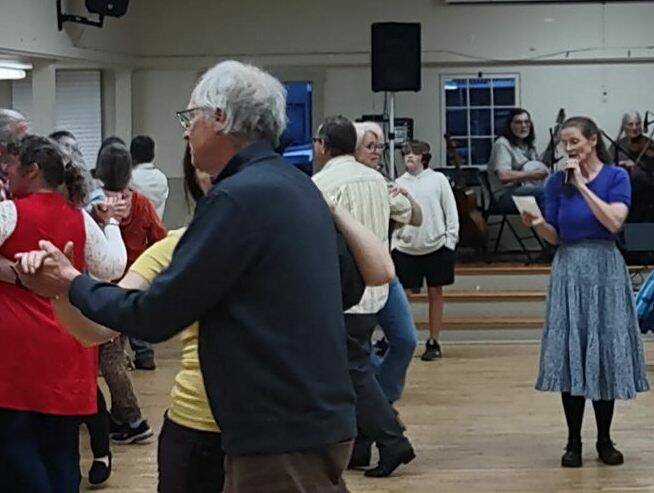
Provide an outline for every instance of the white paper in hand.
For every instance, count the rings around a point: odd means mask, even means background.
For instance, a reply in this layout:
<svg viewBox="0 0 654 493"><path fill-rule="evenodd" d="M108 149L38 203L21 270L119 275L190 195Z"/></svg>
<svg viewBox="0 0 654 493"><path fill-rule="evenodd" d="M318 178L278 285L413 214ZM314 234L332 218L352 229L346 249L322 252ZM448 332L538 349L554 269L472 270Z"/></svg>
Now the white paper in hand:
<svg viewBox="0 0 654 493"><path fill-rule="evenodd" d="M542 217L542 213L534 196L511 196L518 210L522 214L527 213L535 217Z"/></svg>

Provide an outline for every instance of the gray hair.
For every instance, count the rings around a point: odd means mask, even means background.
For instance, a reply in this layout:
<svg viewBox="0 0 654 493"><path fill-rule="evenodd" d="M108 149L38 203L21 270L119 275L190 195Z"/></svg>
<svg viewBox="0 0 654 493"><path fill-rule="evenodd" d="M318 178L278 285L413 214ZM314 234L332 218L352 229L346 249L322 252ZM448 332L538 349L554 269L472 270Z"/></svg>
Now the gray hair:
<svg viewBox="0 0 654 493"><path fill-rule="evenodd" d="M356 148L357 149L362 145L366 134L371 133L377 138L380 143L384 143L384 133L381 127L378 123L370 121L366 121L364 122L355 122L354 124L356 131L357 135Z"/></svg>
<svg viewBox="0 0 654 493"><path fill-rule="evenodd" d="M640 113L637 111L630 111L632 112L627 112L623 114L622 119L621 128L624 128L630 121L634 120L639 122L640 123L642 122L642 118Z"/></svg>
<svg viewBox="0 0 654 493"><path fill-rule="evenodd" d="M17 126L22 123L26 123L26 118L20 113L14 110L8 109L0 108L0 145L5 145L9 143L14 143L16 140Z"/></svg>
<svg viewBox="0 0 654 493"><path fill-rule="evenodd" d="M204 74L193 90L191 97L193 104L213 110L219 109L225 114L225 133L239 134L249 139L265 139L276 145L286 126L286 91L280 81L257 67L231 60L219 63Z"/></svg>

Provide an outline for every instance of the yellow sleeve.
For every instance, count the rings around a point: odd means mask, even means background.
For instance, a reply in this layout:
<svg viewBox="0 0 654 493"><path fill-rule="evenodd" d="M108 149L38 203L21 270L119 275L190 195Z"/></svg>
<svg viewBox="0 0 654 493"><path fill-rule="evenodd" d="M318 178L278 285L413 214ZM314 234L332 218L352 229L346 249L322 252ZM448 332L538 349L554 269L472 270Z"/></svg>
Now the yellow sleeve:
<svg viewBox="0 0 654 493"><path fill-rule="evenodd" d="M129 270L138 274L151 283L155 277L168 267L171 261L174 250L179 240L184 232L184 228L179 230L170 231L166 237L154 244L141 254L132 265Z"/></svg>

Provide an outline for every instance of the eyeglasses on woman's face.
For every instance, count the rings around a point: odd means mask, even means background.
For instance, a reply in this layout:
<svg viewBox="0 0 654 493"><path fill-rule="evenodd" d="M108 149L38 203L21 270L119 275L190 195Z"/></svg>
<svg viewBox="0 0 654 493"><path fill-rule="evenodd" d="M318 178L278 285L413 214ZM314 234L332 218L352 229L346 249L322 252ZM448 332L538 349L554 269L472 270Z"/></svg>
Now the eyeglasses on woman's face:
<svg viewBox="0 0 654 493"><path fill-rule="evenodd" d="M386 145L382 143L378 143L372 142L364 146L364 148L371 152L382 152L386 147Z"/></svg>

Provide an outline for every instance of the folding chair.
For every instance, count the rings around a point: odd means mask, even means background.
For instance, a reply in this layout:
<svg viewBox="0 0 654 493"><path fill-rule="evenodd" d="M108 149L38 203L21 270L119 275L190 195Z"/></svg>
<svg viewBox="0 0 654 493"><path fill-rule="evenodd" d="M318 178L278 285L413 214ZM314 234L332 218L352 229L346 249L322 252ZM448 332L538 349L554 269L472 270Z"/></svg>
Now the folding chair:
<svg viewBox="0 0 654 493"><path fill-rule="evenodd" d="M509 216L519 216L519 212L515 206L510 209L504 209L494 196L490 183L487 170L478 172L484 193L488 198L488 205L484 211L484 217L489 227L499 225L499 230L495 242L493 253L497 253L505 227L506 225L516 241L527 258L529 263L534 262L531 253L527 248L524 242L526 240L535 239L542 250L544 245L533 228L530 228L531 234L527 236L520 236L515 228L509 219ZM490 216L500 216L499 220L492 222L488 221Z"/></svg>

